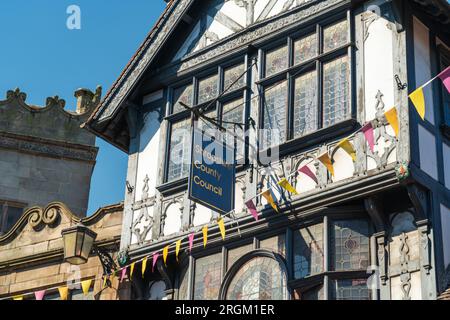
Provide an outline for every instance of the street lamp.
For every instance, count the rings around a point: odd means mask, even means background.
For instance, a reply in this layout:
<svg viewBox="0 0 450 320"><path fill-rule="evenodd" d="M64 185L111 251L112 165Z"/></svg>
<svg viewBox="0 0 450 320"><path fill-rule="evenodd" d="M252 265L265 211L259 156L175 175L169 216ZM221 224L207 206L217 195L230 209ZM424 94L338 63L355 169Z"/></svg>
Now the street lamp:
<svg viewBox="0 0 450 320"><path fill-rule="evenodd" d="M64 260L71 264L76 265L80 265L85 263L88 261L90 253L97 235L96 233L85 226L81 224L76 225L76 226L63 230L61 234L62 234L64 243Z"/></svg>

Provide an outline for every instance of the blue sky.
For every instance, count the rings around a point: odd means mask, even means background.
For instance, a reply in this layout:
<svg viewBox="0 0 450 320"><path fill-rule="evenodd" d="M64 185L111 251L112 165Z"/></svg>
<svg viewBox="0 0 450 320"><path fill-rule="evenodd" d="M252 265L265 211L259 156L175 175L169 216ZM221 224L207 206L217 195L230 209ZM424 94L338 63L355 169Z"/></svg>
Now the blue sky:
<svg viewBox="0 0 450 320"><path fill-rule="evenodd" d="M6 99L6 91L18 87L27 94L28 104L44 105L46 97L57 95L66 100L66 109L75 110L75 99L72 94L77 88L84 87L94 90L97 85L102 85L105 94L134 53L165 7L164 0L134 0L130 1L116 0L21 0L7 1L0 1L0 37L1 41L0 62L0 100ZM127 155L97 138L97 144L100 148L92 181L88 214L93 213L98 207L118 202L124 199L124 187L127 165ZM66 26L66 21L69 16L66 12L67 7L74 4L81 8L81 30L69 30Z"/></svg>

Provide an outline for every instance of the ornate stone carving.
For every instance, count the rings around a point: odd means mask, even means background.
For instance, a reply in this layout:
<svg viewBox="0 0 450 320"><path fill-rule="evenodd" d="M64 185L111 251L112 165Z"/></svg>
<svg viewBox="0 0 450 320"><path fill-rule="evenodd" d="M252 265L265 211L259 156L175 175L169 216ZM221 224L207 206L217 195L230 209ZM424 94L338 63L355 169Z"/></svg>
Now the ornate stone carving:
<svg viewBox="0 0 450 320"><path fill-rule="evenodd" d="M149 185L148 186L149 181L148 174L144 179L144 185L142 191L141 201L139 203L139 207L133 207L139 210L139 215L134 219L132 227L132 233L136 236L138 244L142 244L145 240L149 232L152 228L154 224L153 216L148 213L148 208L155 205L155 200L153 196L151 199L148 197Z"/></svg>
<svg viewBox="0 0 450 320"><path fill-rule="evenodd" d="M400 245L399 249L401 268L400 280L401 282L401 289L403 293L403 300L411 300L410 294L411 286L411 275L408 266L409 260L409 247L407 242L408 236L403 232L400 236L401 245Z"/></svg>
<svg viewBox="0 0 450 320"><path fill-rule="evenodd" d="M54 226L61 214L60 207L56 205L50 206L43 210L39 208L33 209L28 219L28 223L36 230L40 229L46 225L50 226Z"/></svg>
<svg viewBox="0 0 450 320"><path fill-rule="evenodd" d="M27 94L23 92L21 92L19 88L14 89L16 90L9 90L6 95L7 99L8 100L10 101L15 99L19 100L23 102L25 102L26 98L27 98Z"/></svg>

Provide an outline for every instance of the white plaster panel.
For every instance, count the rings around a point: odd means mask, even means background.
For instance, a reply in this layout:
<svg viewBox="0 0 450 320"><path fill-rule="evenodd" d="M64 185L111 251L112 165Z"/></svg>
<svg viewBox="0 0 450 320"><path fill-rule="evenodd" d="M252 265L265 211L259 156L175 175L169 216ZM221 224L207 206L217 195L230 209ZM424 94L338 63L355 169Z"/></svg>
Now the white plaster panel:
<svg viewBox="0 0 450 320"><path fill-rule="evenodd" d="M445 186L448 188L446 189L450 189L450 146L445 143L443 143L443 154L444 170L445 182Z"/></svg>
<svg viewBox="0 0 450 320"><path fill-rule="evenodd" d="M316 182L314 181L306 175L302 173L299 173L296 180L296 186L297 192L302 193L312 190L316 189ZM317 175L316 172L316 168L314 164L315 163L309 163L311 160L307 159L307 160L302 161L298 168L300 169L301 168L308 163L308 167L311 171Z"/></svg>
<svg viewBox="0 0 450 320"><path fill-rule="evenodd" d="M181 221L182 217L181 216L182 214L180 208L180 204L178 203L173 203L167 207L165 220L163 232L164 236L167 236L172 234L177 233L181 230L182 223Z"/></svg>
<svg viewBox="0 0 450 320"><path fill-rule="evenodd" d="M450 209L442 204L440 205L441 217L442 239L444 255L444 264L445 268L448 268L450 264Z"/></svg>
<svg viewBox="0 0 450 320"><path fill-rule="evenodd" d="M420 272L416 272L411 274L411 289L409 295L412 301L413 300L422 300L421 287L421 281ZM396 277L391 278L391 296L392 300L402 300L403 298L403 292L401 288L401 283L400 276L396 276Z"/></svg>
<svg viewBox="0 0 450 320"><path fill-rule="evenodd" d="M349 154L345 152L342 148L336 150L333 156L334 164L333 162L334 172L334 177L331 179L335 182L350 178L354 175L354 164L352 159Z"/></svg>
<svg viewBox="0 0 450 320"><path fill-rule="evenodd" d="M197 203L196 206L194 217L193 225L196 226L207 224L210 222L213 215L213 211L210 209L202 205Z"/></svg>
<svg viewBox="0 0 450 320"><path fill-rule="evenodd" d="M418 127L419 131L419 141L420 163L420 168L430 176L436 180L438 179L437 164L436 144L434 135L422 126L419 123Z"/></svg>

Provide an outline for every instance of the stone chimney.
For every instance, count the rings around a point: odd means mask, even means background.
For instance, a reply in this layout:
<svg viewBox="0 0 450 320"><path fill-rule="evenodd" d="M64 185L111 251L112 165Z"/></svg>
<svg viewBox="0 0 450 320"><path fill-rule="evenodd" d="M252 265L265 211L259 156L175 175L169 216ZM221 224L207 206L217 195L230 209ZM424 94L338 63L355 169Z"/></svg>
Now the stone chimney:
<svg viewBox="0 0 450 320"><path fill-rule="evenodd" d="M82 88L79 89L74 92L74 95L77 99L76 112L79 114L83 114L90 110L91 105L92 107L94 97L94 93L88 89Z"/></svg>

